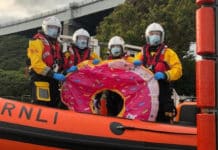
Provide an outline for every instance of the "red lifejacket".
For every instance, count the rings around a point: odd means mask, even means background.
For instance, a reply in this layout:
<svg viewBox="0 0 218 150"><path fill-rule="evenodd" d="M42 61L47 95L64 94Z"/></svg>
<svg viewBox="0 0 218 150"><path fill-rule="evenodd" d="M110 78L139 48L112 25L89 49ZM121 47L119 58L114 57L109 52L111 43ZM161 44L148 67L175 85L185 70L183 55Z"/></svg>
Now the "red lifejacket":
<svg viewBox="0 0 218 150"><path fill-rule="evenodd" d="M42 54L42 58L44 62L45 62L47 66L51 67L53 69L54 66L55 68L55 65L58 65L58 71L61 71L63 68L64 63L63 56L61 51L61 47L59 43L57 42L56 41L53 45L50 41L49 42L43 34L39 33L34 36L34 39L38 39L42 40L44 45L44 49Z"/></svg>
<svg viewBox="0 0 218 150"><path fill-rule="evenodd" d="M70 56L68 57L66 63L67 61L67 66L69 67L73 65L76 65L85 60L89 60L90 58L91 50L88 48L87 48L83 50L81 51L83 51L82 56L79 52L79 49L77 47L73 46L68 48L70 49L69 50Z"/></svg>
<svg viewBox="0 0 218 150"><path fill-rule="evenodd" d="M155 73L156 72L164 72L170 69L168 64L164 60L164 55L166 48L167 47L163 44L161 44L158 48L156 52L152 57L151 54L149 50L150 45L145 45L143 48L143 65L148 68L153 72Z"/></svg>

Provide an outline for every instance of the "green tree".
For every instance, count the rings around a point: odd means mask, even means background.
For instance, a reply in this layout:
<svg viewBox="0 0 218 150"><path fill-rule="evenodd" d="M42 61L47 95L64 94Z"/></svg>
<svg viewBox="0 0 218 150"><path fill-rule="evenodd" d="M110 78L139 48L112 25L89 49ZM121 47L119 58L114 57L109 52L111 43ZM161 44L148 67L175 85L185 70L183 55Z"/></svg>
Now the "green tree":
<svg viewBox="0 0 218 150"><path fill-rule="evenodd" d="M0 56L0 69L9 70L19 70L23 68L25 66L26 52L28 42L28 38L27 38L24 36L13 34L15 35L9 35L0 37L0 51L1 55Z"/></svg>
<svg viewBox="0 0 218 150"><path fill-rule="evenodd" d="M20 100L22 95L28 95L30 94L29 87L29 82L27 78L25 78L24 71L26 56L26 51L28 42L28 38L24 36L13 34L14 35L1 36L0 39L0 54L1 52L0 59L0 90L0 96L2 97L6 97L13 98L17 100Z"/></svg>
<svg viewBox="0 0 218 150"><path fill-rule="evenodd" d="M20 100L22 95L28 95L30 94L29 87L29 80L25 78L25 76L19 71L7 71L0 69L0 90L0 97L14 97L14 99L19 100Z"/></svg>
<svg viewBox="0 0 218 150"><path fill-rule="evenodd" d="M184 94L193 95L195 90L195 80L189 76L195 76L194 64L194 60L184 60L182 59L188 50L191 41L195 41L195 14L196 6L194 0L182 0L178 1L174 0L127 0L126 3L116 8L112 14L108 16L102 21L97 29L97 33L96 37L102 42L107 42L111 37L115 35L119 35L123 37L128 44L139 45L143 45L145 42L144 33L146 28L149 24L153 22L157 22L164 26L165 32L165 43L171 48L175 50L181 59L183 64L183 70L184 74L182 78L179 82L175 84L179 94ZM106 50L102 50L102 55L105 55Z"/></svg>

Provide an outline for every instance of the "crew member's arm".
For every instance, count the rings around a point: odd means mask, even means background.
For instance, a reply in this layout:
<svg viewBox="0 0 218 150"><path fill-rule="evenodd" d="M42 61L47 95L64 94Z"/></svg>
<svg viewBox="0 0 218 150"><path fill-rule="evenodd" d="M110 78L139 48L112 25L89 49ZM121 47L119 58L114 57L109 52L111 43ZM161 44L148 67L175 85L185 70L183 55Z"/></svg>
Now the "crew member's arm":
<svg viewBox="0 0 218 150"><path fill-rule="evenodd" d="M101 58L94 52L92 52L90 56L91 61L92 60L97 59L101 61Z"/></svg>
<svg viewBox="0 0 218 150"><path fill-rule="evenodd" d="M41 40L37 39L35 40L30 40L29 42L29 46L27 51L27 55L31 62L30 69L31 69L37 73L38 74L45 76L49 75L50 71L51 73L51 68L44 63L42 59L42 54L44 47L44 46Z"/></svg>
<svg viewBox="0 0 218 150"><path fill-rule="evenodd" d="M180 61L178 56L173 50L168 48L165 53L164 55L164 59L168 64L170 68L169 70L165 72L167 76L167 80L172 81L178 80L182 75L182 66L181 61Z"/></svg>
<svg viewBox="0 0 218 150"><path fill-rule="evenodd" d="M131 63L135 62L134 61L134 57L128 56L124 59L128 62Z"/></svg>
<svg viewBox="0 0 218 150"><path fill-rule="evenodd" d="M134 58L134 60L144 61L143 60L143 56L142 52L140 52L136 54Z"/></svg>
<svg viewBox="0 0 218 150"><path fill-rule="evenodd" d="M143 64L143 54L144 53L141 52L137 53L133 59L134 60L130 60L134 62L132 63L136 66L139 66Z"/></svg>

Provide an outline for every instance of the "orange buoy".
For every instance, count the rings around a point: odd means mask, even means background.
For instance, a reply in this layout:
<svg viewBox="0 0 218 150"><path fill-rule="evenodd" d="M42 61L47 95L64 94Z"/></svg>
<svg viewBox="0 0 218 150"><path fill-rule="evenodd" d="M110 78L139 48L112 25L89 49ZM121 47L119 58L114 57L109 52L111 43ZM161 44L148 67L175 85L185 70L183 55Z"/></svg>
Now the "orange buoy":
<svg viewBox="0 0 218 150"><path fill-rule="evenodd" d="M196 62L196 89L197 103L198 107L215 107L215 61L211 60L201 60Z"/></svg>
<svg viewBox="0 0 218 150"><path fill-rule="evenodd" d="M196 4L200 5L205 4L211 4L215 2L215 0L196 0Z"/></svg>
<svg viewBox="0 0 218 150"><path fill-rule="evenodd" d="M213 114L198 114L197 117L197 126L198 124L197 131L198 134L197 139L198 150L216 150L216 136L215 115Z"/></svg>
<svg viewBox="0 0 218 150"><path fill-rule="evenodd" d="M199 8L196 12L196 32L197 50L197 54L214 54L215 52L215 30L214 13L214 9L211 7L201 7L203 8Z"/></svg>

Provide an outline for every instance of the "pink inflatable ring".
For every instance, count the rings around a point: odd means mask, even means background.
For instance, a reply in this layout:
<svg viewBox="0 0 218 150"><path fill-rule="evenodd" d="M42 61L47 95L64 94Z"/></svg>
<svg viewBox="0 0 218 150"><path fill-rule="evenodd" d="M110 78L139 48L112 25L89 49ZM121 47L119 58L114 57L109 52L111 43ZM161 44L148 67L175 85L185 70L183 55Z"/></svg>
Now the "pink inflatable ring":
<svg viewBox="0 0 218 150"><path fill-rule="evenodd" d="M120 59L118 60L112 60L102 61L99 65L94 65L89 61L84 61L78 65L78 71L72 73L67 76L65 81L62 86L61 93L62 100L68 107L68 108L77 112L96 113L96 111L94 108L94 101L96 94L97 94L105 90L110 90L115 92L121 96L123 100L123 105L122 109L117 116L132 119L137 119L151 121L155 121L157 115L159 102L158 101L159 89L157 81L153 77L153 73L147 69L141 66L137 67L130 63L124 60Z"/></svg>

